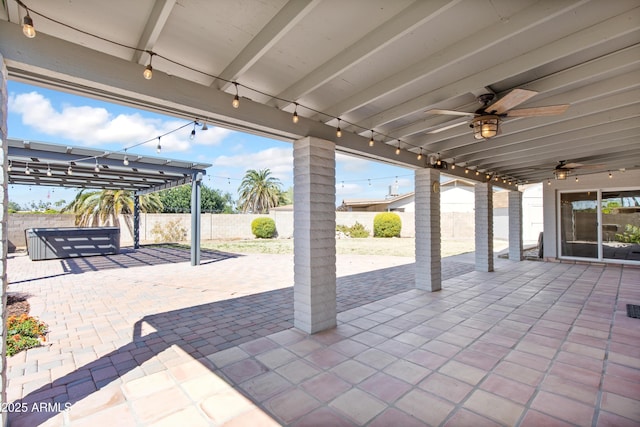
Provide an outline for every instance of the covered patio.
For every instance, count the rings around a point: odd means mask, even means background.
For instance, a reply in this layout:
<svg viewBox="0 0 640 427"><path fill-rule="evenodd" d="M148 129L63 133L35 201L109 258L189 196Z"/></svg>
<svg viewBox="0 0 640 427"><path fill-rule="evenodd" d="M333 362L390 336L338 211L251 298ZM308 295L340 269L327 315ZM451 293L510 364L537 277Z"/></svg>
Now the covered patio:
<svg viewBox="0 0 640 427"><path fill-rule="evenodd" d="M286 255L207 256L204 252L202 265L193 269L184 257L183 262L90 271L65 272L60 261L33 262L23 255L8 259L11 292L29 292L34 309L51 327L50 343L7 360L8 402L71 405L68 411L9 413L11 426L56 425L89 425L154 426L159 425L434 426L634 426L640 422L640 320L626 317L626 303L640 299L640 270L634 267L496 260L494 273L473 271L473 253L442 259L446 273L442 291L435 293L409 288L415 267L411 259L399 257L340 255L337 262L339 309L337 327L311 336L293 327L292 258ZM382 284L396 292L377 295Z"/></svg>
<svg viewBox="0 0 640 427"><path fill-rule="evenodd" d="M290 280L275 281L275 286L293 286L293 328L219 351L215 343L206 343L206 333L177 325L189 317L193 301L175 294L170 306L117 320L118 310L92 295L86 302L89 314L103 310L111 314L95 325L83 324L73 336L96 339L99 330L118 330L101 338L99 350L84 348L50 363L59 369L54 379L45 360L25 369L45 369L40 384L26 393L30 398L75 403L54 422L109 423L116 417L144 424L194 417L194 424L257 423L252 417L283 424L430 425L638 425L638 320L626 318L624 303L638 303L638 261L603 257L605 236L602 202L623 195L633 201L615 229L638 222L640 169L639 84L640 8L635 0L606 1L354 1L342 2L307 0L177 2L173 0L105 3L97 0L70 3L8 0L0 11L0 97L4 195L7 189L7 79L12 79L291 142L294 160L294 254ZM336 153L399 165L414 170L416 245L411 277L401 279L411 290L340 312L337 289L341 272L335 248ZM475 180L475 271L447 279L440 253L440 175L444 173ZM544 184L544 255L546 263L523 261L521 183ZM495 185L509 190L509 261L494 259L492 197ZM154 265L145 278L131 280L124 295L152 301L164 280ZM238 257L193 268L171 284L181 289L204 270L244 261ZM564 250L586 235L597 250L589 259ZM87 283L42 284L66 297L53 300L82 302L63 293ZM588 213L588 231L578 234L576 222L566 221L568 213ZM264 282L261 269L243 269L242 280ZM3 294L11 272L3 235ZM569 210L566 203L577 190L586 195ZM170 320L154 326L154 314L171 313ZM71 310L55 320L76 319L80 311ZM198 344L166 348L188 337ZM201 279L209 286L221 274L217 271ZM198 312L195 322L207 323L206 313ZM208 375L188 373L187 364ZM6 195L0 221L6 224ZM118 277L118 269L99 278Z"/></svg>

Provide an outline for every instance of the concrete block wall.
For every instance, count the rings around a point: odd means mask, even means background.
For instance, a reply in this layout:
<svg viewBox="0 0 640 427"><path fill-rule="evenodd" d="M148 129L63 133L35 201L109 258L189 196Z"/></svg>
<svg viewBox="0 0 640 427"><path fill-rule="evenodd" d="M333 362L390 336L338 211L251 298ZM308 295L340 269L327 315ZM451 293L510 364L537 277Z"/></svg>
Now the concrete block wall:
<svg viewBox="0 0 640 427"><path fill-rule="evenodd" d="M435 169L417 169L415 173L415 233L416 237L415 244L415 288L433 291L441 290L442 282L441 265L440 194L433 189L434 183L440 183L440 172Z"/></svg>
<svg viewBox="0 0 640 427"><path fill-rule="evenodd" d="M485 183L478 183L475 187L475 265L477 271L489 272L494 271L493 258L493 202L492 198L493 194L492 184L489 182Z"/></svg>
<svg viewBox="0 0 640 427"><path fill-rule="evenodd" d="M518 191L509 191L508 200L508 208L509 212L508 216L509 220L509 232L508 236L509 246L509 259L519 261L523 260L523 220L522 197L522 193Z"/></svg>
<svg viewBox="0 0 640 427"><path fill-rule="evenodd" d="M336 294L336 259L335 236L336 219L335 204L335 144L321 139L307 137L294 142L294 203L296 207L294 214L294 327L308 333L315 333L335 326L337 321Z"/></svg>
<svg viewBox="0 0 640 427"><path fill-rule="evenodd" d="M71 227L75 227L75 216L71 214L39 214L17 213L9 214L8 225L9 223L8 231L9 251L13 251L16 249L22 249L26 248L25 230L31 228L48 228Z"/></svg>

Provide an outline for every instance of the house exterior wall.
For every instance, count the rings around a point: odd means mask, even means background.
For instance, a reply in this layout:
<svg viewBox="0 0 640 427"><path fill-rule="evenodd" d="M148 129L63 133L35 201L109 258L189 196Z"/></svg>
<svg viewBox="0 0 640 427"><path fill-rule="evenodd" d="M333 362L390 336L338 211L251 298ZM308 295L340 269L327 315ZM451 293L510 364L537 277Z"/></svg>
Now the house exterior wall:
<svg viewBox="0 0 640 427"><path fill-rule="evenodd" d="M640 188L640 170L631 170L624 172L613 171L613 179L608 179L608 172L585 175L579 175L579 182L575 181L574 175L565 180L549 180L550 184L543 183L543 198L544 212L543 216L544 226L543 236L544 246L544 258L549 259L556 259L559 257L558 250L558 241L559 237L558 222L558 194L563 191L582 191L634 189Z"/></svg>

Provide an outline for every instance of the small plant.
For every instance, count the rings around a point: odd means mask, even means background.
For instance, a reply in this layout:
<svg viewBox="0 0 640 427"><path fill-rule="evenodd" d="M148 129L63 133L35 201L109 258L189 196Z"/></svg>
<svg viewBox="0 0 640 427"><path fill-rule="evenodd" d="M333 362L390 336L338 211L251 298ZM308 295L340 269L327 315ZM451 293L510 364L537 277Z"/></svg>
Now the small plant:
<svg viewBox="0 0 640 427"><path fill-rule="evenodd" d="M276 226L275 222L272 218L266 217L260 217L252 220L251 226L252 232L256 238L260 238L269 239L274 237L276 233Z"/></svg>
<svg viewBox="0 0 640 427"><path fill-rule="evenodd" d="M46 324L34 317L23 314L19 316L9 316L7 320L7 329L6 352L7 356L12 356L23 350L40 346L41 342L46 341L46 335L48 328Z"/></svg>
<svg viewBox="0 0 640 427"><path fill-rule="evenodd" d="M187 230L181 226L179 219L165 223L163 227L159 222L155 223L151 231L154 236L154 243L169 242L177 242L184 241Z"/></svg>
<svg viewBox="0 0 640 427"><path fill-rule="evenodd" d="M350 227L345 225L336 225L336 231L342 234L347 237L354 238L365 238L369 237L370 233L365 226L356 221L354 225Z"/></svg>
<svg viewBox="0 0 640 427"><path fill-rule="evenodd" d="M622 242L629 243L640 243L640 226L635 226L631 224L626 224L624 233L618 233L615 235L615 239Z"/></svg>
<svg viewBox="0 0 640 427"><path fill-rule="evenodd" d="M400 237L401 227L401 218L396 213L388 212L377 214L374 218L374 237Z"/></svg>

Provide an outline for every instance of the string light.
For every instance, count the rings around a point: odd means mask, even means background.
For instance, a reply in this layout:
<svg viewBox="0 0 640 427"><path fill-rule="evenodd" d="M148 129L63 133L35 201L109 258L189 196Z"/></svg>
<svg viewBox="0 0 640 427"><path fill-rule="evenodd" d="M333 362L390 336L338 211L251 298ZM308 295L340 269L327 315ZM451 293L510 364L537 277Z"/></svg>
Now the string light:
<svg viewBox="0 0 640 427"><path fill-rule="evenodd" d="M193 128L190 134L189 139L193 141L196 135L196 123L198 123L194 121L193 126Z"/></svg>
<svg viewBox="0 0 640 427"><path fill-rule="evenodd" d="M579 182L579 179L577 175L575 178L575 182Z"/></svg>
<svg viewBox="0 0 640 427"><path fill-rule="evenodd" d="M467 168L466 167L464 173L467 174L469 173L469 169Z"/></svg>
<svg viewBox="0 0 640 427"><path fill-rule="evenodd" d="M298 123L299 119L299 117L297 111L298 105L299 104L295 103L295 107L292 118L293 124Z"/></svg>
<svg viewBox="0 0 640 427"><path fill-rule="evenodd" d="M371 137L369 141L369 147L373 147L375 143L374 136L374 132L375 131L371 130Z"/></svg>
<svg viewBox="0 0 640 427"><path fill-rule="evenodd" d="M240 104L239 94L238 87L238 83L236 82L234 82L235 89L236 93L232 102L233 109L234 108L239 108Z"/></svg>
<svg viewBox="0 0 640 427"><path fill-rule="evenodd" d="M342 132L340 127L340 123L341 119L339 117L338 120L338 125L336 131L336 135L339 139L342 135Z"/></svg>
<svg viewBox="0 0 640 427"><path fill-rule="evenodd" d="M95 161L95 165L94 170L96 173L100 172L100 168L98 162L98 158L96 157Z"/></svg>
<svg viewBox="0 0 640 427"><path fill-rule="evenodd" d="M22 25L23 34L28 38L33 38L36 36L36 32L34 26L32 18L30 17L29 10L26 6L20 2L18 3L23 6L25 8L26 14L24 18L23 19L23 27Z"/></svg>
<svg viewBox="0 0 640 427"><path fill-rule="evenodd" d="M149 51L148 52L150 56L149 62L144 71L143 72L143 77L148 80L152 79L153 73L152 61L154 54L154 53Z"/></svg>
<svg viewBox="0 0 640 427"><path fill-rule="evenodd" d="M547 184L549 187L551 184L551 183L550 179L548 179Z"/></svg>
<svg viewBox="0 0 640 427"><path fill-rule="evenodd" d="M608 177L610 179L612 179L612 174L609 170Z"/></svg>
<svg viewBox="0 0 640 427"><path fill-rule="evenodd" d="M490 180L491 176L488 172L485 177L487 180Z"/></svg>
<svg viewBox="0 0 640 427"><path fill-rule="evenodd" d="M475 175L478 176L480 175L480 172L477 170L476 169Z"/></svg>
<svg viewBox="0 0 640 427"><path fill-rule="evenodd" d="M73 172L72 167L70 164L67 170L67 174L69 175L73 175Z"/></svg>
<svg viewBox="0 0 640 427"><path fill-rule="evenodd" d="M398 155L399 155L401 151L400 145L400 141L398 138L398 145L395 151L395 154Z"/></svg>
<svg viewBox="0 0 640 427"><path fill-rule="evenodd" d="M12 162L10 159L8 162L7 171L10 172L12 171Z"/></svg>
<svg viewBox="0 0 640 427"><path fill-rule="evenodd" d="M421 160L423 156L422 152L422 148L420 148L420 151L417 157L417 160Z"/></svg>
<svg viewBox="0 0 640 427"><path fill-rule="evenodd" d="M158 137L157 139L157 143L156 152L159 153L161 152L161 137Z"/></svg>
<svg viewBox="0 0 640 427"><path fill-rule="evenodd" d="M129 160L127 154L126 156L127 149L125 148L124 150L125 154L123 160L123 164L126 166L130 165L129 164Z"/></svg>
<svg viewBox="0 0 640 427"><path fill-rule="evenodd" d="M25 169L25 173L26 175L30 175L31 172L29 167L29 163L27 161Z"/></svg>
<svg viewBox="0 0 640 427"><path fill-rule="evenodd" d="M455 162L455 158L452 159L451 169L454 170L455 170L456 167Z"/></svg>
<svg viewBox="0 0 640 427"><path fill-rule="evenodd" d="M49 178L50 177L52 176L52 172L49 163L47 169L46 174Z"/></svg>

